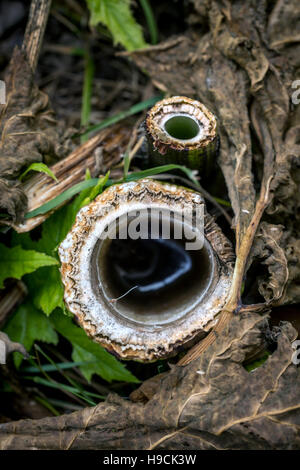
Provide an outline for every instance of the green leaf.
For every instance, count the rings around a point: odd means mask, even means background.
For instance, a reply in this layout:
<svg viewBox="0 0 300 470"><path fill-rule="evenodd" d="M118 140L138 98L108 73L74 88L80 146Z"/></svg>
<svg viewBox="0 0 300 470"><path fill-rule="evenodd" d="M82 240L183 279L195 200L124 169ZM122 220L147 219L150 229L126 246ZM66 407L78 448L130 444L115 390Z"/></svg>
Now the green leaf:
<svg viewBox="0 0 300 470"><path fill-rule="evenodd" d="M130 149L127 149L124 155L124 166L123 175L125 181L127 177L130 165L129 150Z"/></svg>
<svg viewBox="0 0 300 470"><path fill-rule="evenodd" d="M57 267L49 267L47 268L42 268L36 273L32 274L26 278L26 283L32 296L35 307L43 311L46 315L50 315L53 310L58 307L64 310L65 308L63 298L64 291L59 270Z"/></svg>
<svg viewBox="0 0 300 470"><path fill-rule="evenodd" d="M153 12L150 3L146 0L140 0L140 3L144 11L144 13L148 26L151 38L151 42L153 45L157 44L158 40L158 31L157 26Z"/></svg>
<svg viewBox="0 0 300 470"><path fill-rule="evenodd" d="M89 51L86 51L85 56L85 60L84 81L82 94L81 117L81 125L84 126L88 124L90 120L91 108L92 92L94 72L94 63ZM87 141L89 136L81 136L81 143Z"/></svg>
<svg viewBox="0 0 300 470"><path fill-rule="evenodd" d="M29 234L13 234L13 243L21 243L24 248L31 249L50 255L54 255L58 246L65 237L73 225L77 213L80 208L95 198L102 190L107 181L109 174L96 180L97 184L91 188L87 188L78 195L76 199L66 206L61 208L49 217L43 224L41 238L37 241L33 241ZM63 293L64 291L58 267L53 266L40 269L38 273L34 273L26 277L26 282L33 300L35 306L43 311L46 315L50 315L55 308L59 307L65 310L63 299Z"/></svg>
<svg viewBox="0 0 300 470"><path fill-rule="evenodd" d="M95 356L91 353L81 347L77 345L73 345L72 360L80 362L87 361L90 363L89 364L81 366L80 365L80 369L86 379L89 381L91 380L93 374L98 372L97 371L97 366L90 364L91 361L95 360Z"/></svg>
<svg viewBox="0 0 300 470"><path fill-rule="evenodd" d="M82 373L89 381L93 374L97 374L110 383L113 380L124 381L134 383L140 382L127 370L123 364L119 362L116 358L107 352L104 348L90 340L82 328L78 327L73 323L71 318L64 315L58 310L51 315L50 320L52 321L55 328L61 335L68 339L73 346L73 350L72 359L77 362L87 361L94 363L81 366Z"/></svg>
<svg viewBox="0 0 300 470"><path fill-rule="evenodd" d="M7 278L21 279L24 274L30 273L41 267L46 266L57 265L58 263L57 259L42 253L31 250L25 250L20 246L16 246L12 248L9 248L2 244L0 244L0 288L3 288L3 281Z"/></svg>
<svg viewBox="0 0 300 470"><path fill-rule="evenodd" d="M108 28L112 35L115 43L121 43L128 51L146 47L147 45L144 40L141 27L138 25L133 16L130 9L130 0L86 0L91 14L90 22L92 26L96 26L98 23L102 23Z"/></svg>
<svg viewBox="0 0 300 470"><path fill-rule="evenodd" d="M140 112L152 106L157 102L163 98L163 94L155 96L147 100L141 102L134 105L130 108L126 110L120 112L113 116L107 118L102 121L98 124L93 125L88 127L84 132L78 135L83 136L93 131L98 131L103 129L124 119L125 118Z"/></svg>
<svg viewBox="0 0 300 470"><path fill-rule="evenodd" d="M33 171L41 172L46 174L56 181L57 183L58 181L58 180L50 168L48 168L46 164L42 163L32 163L20 177L19 179L22 180L26 176L28 172Z"/></svg>
<svg viewBox="0 0 300 470"><path fill-rule="evenodd" d="M99 180L100 179L94 178L79 183L65 191L55 198L34 210L26 214L24 218L29 218L34 217L38 215L43 214L53 209L80 192L89 188L91 188L98 184ZM139 179L147 177L177 169L182 171L195 183L193 184L199 185L198 181L194 177L192 172L193 171L182 165L172 164L167 164L169 165L164 165L137 172L132 173L126 177L125 181L135 181ZM117 181L107 180L106 186L123 182L124 179Z"/></svg>
<svg viewBox="0 0 300 470"><path fill-rule="evenodd" d="M85 396L84 395L92 395L93 394L86 392L83 396L79 393L77 388L72 386L57 382L58 381L51 381L38 376L30 377L25 377L27 376L23 377L28 380L32 380L34 382L38 384L44 385L44 386L60 390L64 390L77 396L83 399L92 406L94 406L97 404L93 400L89 399ZM104 398L106 397L97 395L97 397L101 399L106 399Z"/></svg>
<svg viewBox="0 0 300 470"><path fill-rule="evenodd" d="M57 345L58 337L52 325L47 317L43 313L38 310L29 302L24 302L17 310L14 316L9 321L4 331L7 333L11 340L23 344L27 351L30 351L34 342L38 340ZM14 353L14 361L17 367L22 363L22 356L18 353Z"/></svg>
<svg viewBox="0 0 300 470"><path fill-rule="evenodd" d="M94 186L98 183L99 179L98 178L94 178L76 184L48 202L36 209L27 213L25 216L26 220L28 218L34 217L38 215L44 214L55 208L85 189L90 188Z"/></svg>
<svg viewBox="0 0 300 470"><path fill-rule="evenodd" d="M87 365L86 361L83 362L81 361L79 362L63 362L52 364L41 364L40 367L34 366L23 367L22 370L23 373L39 373L40 371L41 370L45 372L54 372L58 370L66 370L74 368L76 368L83 365Z"/></svg>
<svg viewBox="0 0 300 470"><path fill-rule="evenodd" d="M80 208L88 204L93 200L100 194L101 194L104 188L108 181L108 180L110 172L109 170L106 175L104 177L100 178L99 179L97 185L93 187L89 190L89 189L82 192L77 198L74 202L73 209L75 212L76 210L75 216L76 214Z"/></svg>
<svg viewBox="0 0 300 470"><path fill-rule="evenodd" d="M132 172L126 177L126 181L136 181L136 180L156 175L161 173L165 173L169 171L176 170L176 169L180 170L187 175L190 180L194 182L194 184L199 185L199 184L196 178L194 178L192 170L182 165L174 164L166 164L168 165L163 165L136 172Z"/></svg>

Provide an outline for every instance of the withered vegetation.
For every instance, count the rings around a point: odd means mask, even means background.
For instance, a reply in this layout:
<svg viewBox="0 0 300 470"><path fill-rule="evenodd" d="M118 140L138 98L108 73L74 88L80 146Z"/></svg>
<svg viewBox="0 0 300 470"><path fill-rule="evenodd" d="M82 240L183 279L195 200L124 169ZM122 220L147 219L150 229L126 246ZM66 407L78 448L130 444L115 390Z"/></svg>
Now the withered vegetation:
<svg viewBox="0 0 300 470"><path fill-rule="evenodd" d="M176 366L157 383L156 391L152 390L152 398L144 403L131 403L112 393L106 402L68 415L38 420L26 420L0 425L0 444L5 449L131 449L262 449L299 448L299 395L300 377L297 369L291 362L291 342L296 336L295 331L288 323L283 326L277 339L277 348L266 363L251 373L246 371L241 363L260 345L266 326L266 320L258 314L246 313L234 318L225 328L224 334L198 359L183 367Z"/></svg>
<svg viewBox="0 0 300 470"><path fill-rule="evenodd" d="M4 449L25 448L54 449L295 449L300 447L300 371L292 362L292 343L298 334L289 323L284 323L273 333L268 326L268 313L272 307L300 303L300 240L299 236L300 170L300 105L294 105L291 99L293 81L300 78L300 43L299 32L300 4L298 0L283 1L251 0L246 1L194 0L188 28L184 35L173 37L158 45L129 54L141 69L148 73L157 87L173 95L184 95L201 100L218 117L221 141L219 164L225 178L234 214L235 248L236 256L234 277L229 298L215 330L189 351L171 371L146 383L127 401L112 393L103 404L67 415L39 420L13 422L0 425L0 447ZM2 140L0 149L1 205L14 219L22 215L26 206L24 194L15 182L20 170L31 162L45 160L46 155L62 157L65 147L47 107L47 99L21 77L26 65L20 69L13 58L9 74L13 77L17 70L23 94L13 89L7 108L1 117ZM260 303L247 305L241 301L242 285L253 262L260 268L256 284L261 296ZM273 341L274 351L263 365L250 373L242 365L264 348L266 341Z"/></svg>

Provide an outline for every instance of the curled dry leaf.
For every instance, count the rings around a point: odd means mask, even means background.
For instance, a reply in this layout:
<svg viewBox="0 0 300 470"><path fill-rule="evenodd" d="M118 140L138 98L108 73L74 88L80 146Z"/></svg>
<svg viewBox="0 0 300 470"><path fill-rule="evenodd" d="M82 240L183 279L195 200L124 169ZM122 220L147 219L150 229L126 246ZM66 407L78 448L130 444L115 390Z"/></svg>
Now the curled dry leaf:
<svg viewBox="0 0 300 470"><path fill-rule="evenodd" d="M290 324L282 325L277 338L277 348L264 364L249 374L242 363L263 346L267 320L257 313L272 305L299 302L300 255L299 236L299 203L300 107L291 102L293 80L299 79L300 38L297 34L300 14L299 0L268 2L257 0L226 2L219 0L193 0L194 8L189 32L153 47L131 53L133 60L152 77L154 84L173 95L183 95L201 100L217 117L220 124L221 147L219 163L225 178L235 217L234 224L236 235L236 262L231 291L214 333L207 336L206 346L192 350L185 367L174 366L170 372L156 379L144 394L143 403L131 403L114 395L98 406L60 417L36 421L22 421L0 425L0 444L3 449L25 448L72 449L248 449L294 449L300 447L299 433L300 385L299 369L292 362L292 342L297 336ZM260 291L266 303L252 306L243 306L238 315L234 314L240 307L241 286L246 272L255 258L267 267L260 282ZM140 400L140 394L131 397Z"/></svg>
<svg viewBox="0 0 300 470"><path fill-rule="evenodd" d="M11 219L16 220L20 219L26 210L27 202L26 196L17 179L21 172L28 167L31 163L44 161L48 163L64 156L68 146L67 140L65 146L60 144L61 139L59 127L49 106L48 97L45 93L41 92L34 83L31 69L23 52L16 48L13 55L5 77L7 91L6 104L0 106L0 131L1 135L0 148L0 211L9 215Z"/></svg>
<svg viewBox="0 0 300 470"><path fill-rule="evenodd" d="M275 225L263 221L260 225L255 238L251 253L251 259L256 257L261 259L261 263L268 267L269 277L265 280L263 275L259 275L258 284L259 291L268 304L278 305L290 283L288 278L292 276L293 265L297 264L299 253L295 252L300 241L296 242L296 240L290 244L291 241L287 239L288 234L286 232L283 225ZM296 296L293 301L298 301Z"/></svg>
<svg viewBox="0 0 300 470"><path fill-rule="evenodd" d="M200 357L185 367L174 366L168 374L162 374L151 393L152 397L146 404L134 403L122 399L116 395L111 395L105 403L67 415L35 421L24 420L0 425L0 448L5 449L134 449L282 449L299 449L300 432L299 423L300 399L299 395L300 377L299 369L292 362L292 344L297 332L288 324L283 324L277 336L277 348L265 363L249 374L242 364L264 342L266 327L266 318L252 312L236 316L225 328L224 334Z"/></svg>

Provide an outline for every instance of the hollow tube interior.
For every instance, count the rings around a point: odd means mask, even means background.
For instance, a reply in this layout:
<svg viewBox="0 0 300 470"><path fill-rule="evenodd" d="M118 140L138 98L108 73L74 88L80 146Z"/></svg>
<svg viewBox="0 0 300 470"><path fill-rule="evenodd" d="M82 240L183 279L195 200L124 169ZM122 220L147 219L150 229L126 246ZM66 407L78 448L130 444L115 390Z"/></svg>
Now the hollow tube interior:
<svg viewBox="0 0 300 470"><path fill-rule="evenodd" d="M167 133L172 137L176 139L183 140L190 140L196 137L200 130L199 124L191 117L181 115L177 115L169 118L164 122L164 127Z"/></svg>
<svg viewBox="0 0 300 470"><path fill-rule="evenodd" d="M113 313L125 319L147 325L162 325L176 320L183 317L197 305L206 294L213 282L216 273L214 256L210 244L205 240L204 246L200 249L194 250L186 249L186 238L180 239L174 238L176 224L182 223L173 219L171 226L170 237L165 237L161 234L155 238L151 238L150 225L148 238L138 239L113 239L107 238L99 241L94 251L92 265L92 273L94 289L97 295L105 299L108 307ZM185 227L186 233L190 230ZM189 241L192 235L188 234Z"/></svg>

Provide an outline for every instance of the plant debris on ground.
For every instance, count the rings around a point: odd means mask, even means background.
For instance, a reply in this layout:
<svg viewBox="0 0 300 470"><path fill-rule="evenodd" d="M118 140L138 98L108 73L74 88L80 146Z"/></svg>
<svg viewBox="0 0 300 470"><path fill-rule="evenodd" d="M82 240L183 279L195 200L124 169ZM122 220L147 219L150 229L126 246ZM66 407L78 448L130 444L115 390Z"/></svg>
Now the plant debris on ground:
<svg viewBox="0 0 300 470"><path fill-rule="evenodd" d="M300 77L299 1L221 0L154 1L104 0L66 0L52 4L35 74L29 64L23 40L30 7L29 2L1 0L0 6L0 41L0 79L6 82L7 103L0 106L0 212L2 229L0 235L0 326L11 354L0 369L0 448L27 448L29 439L33 448L74 449L299 449L299 369L293 360L294 344L299 332L300 270L299 206L300 106L292 97ZM110 184L154 175L202 191L206 199L208 212L214 216L226 236L234 244L236 257L234 276L228 301L213 332L186 354L152 364L124 363L90 340L74 320L64 305L57 248L71 228L79 209L90 202ZM158 168L146 168L143 143L135 156L132 151L143 136L142 122L148 109L162 96L183 95L202 101L218 117L221 146L213 177L207 180L184 167L169 165ZM49 168L107 128L117 134L124 132L125 139L107 158L114 162L94 177L87 170L83 180L29 213L25 185L39 174L54 182L56 177ZM44 214L44 222L26 234L13 230L29 218ZM10 291L17 295L13 308L7 308ZM105 143L92 149L99 161ZM22 345L30 355L24 359Z"/></svg>

